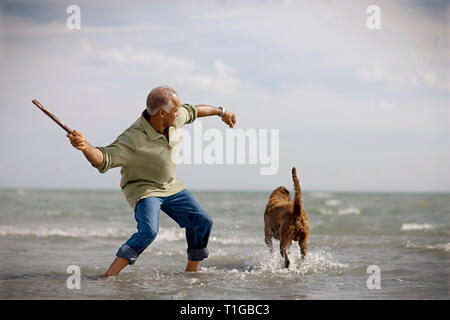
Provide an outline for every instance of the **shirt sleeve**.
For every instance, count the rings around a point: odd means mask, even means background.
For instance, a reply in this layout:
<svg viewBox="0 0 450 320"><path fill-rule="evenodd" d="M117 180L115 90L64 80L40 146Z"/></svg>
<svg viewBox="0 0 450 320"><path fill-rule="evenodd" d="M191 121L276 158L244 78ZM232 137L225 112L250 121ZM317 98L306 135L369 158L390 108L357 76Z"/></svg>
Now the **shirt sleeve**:
<svg viewBox="0 0 450 320"><path fill-rule="evenodd" d="M96 147L102 151L104 157L103 161L100 165L96 166L92 165L101 173L104 173L111 168L126 166L127 164L131 162L134 156L134 146L133 142L129 136L124 133L115 140L114 142L107 146L103 147Z"/></svg>
<svg viewBox="0 0 450 320"><path fill-rule="evenodd" d="M181 104L179 110L179 116L177 120L177 126L181 127L187 124L194 122L197 117L197 115L198 111L196 107L190 104Z"/></svg>

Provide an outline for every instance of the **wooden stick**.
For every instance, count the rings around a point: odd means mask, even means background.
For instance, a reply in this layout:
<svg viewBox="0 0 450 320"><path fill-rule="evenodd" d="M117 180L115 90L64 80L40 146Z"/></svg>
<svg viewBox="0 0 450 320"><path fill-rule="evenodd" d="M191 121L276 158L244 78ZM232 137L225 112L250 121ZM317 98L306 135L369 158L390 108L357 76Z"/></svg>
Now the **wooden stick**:
<svg viewBox="0 0 450 320"><path fill-rule="evenodd" d="M32 102L34 104L42 111L48 116L62 128L68 133L73 134L75 135L73 131L67 126L63 123L53 114L44 107L40 102L35 99L33 99Z"/></svg>

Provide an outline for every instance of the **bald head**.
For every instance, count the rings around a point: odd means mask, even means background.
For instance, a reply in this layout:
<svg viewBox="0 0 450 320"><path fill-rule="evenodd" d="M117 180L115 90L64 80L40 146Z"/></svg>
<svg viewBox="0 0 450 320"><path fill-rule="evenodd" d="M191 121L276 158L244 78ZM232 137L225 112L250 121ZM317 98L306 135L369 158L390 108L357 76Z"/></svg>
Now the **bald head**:
<svg viewBox="0 0 450 320"><path fill-rule="evenodd" d="M162 109L169 112L175 107L179 104L179 99L178 95L174 89L168 86L160 86L151 90L147 98L147 110L150 115L154 115L155 114Z"/></svg>

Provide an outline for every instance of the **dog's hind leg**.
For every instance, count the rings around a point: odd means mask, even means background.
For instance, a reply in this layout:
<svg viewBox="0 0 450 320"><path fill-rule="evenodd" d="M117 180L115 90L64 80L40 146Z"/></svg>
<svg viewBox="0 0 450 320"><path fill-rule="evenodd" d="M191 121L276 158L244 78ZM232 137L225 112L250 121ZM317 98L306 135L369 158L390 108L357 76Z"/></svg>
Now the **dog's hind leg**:
<svg viewBox="0 0 450 320"><path fill-rule="evenodd" d="M269 247L271 254L273 251L272 234L272 233L269 227L265 226L265 241L266 245Z"/></svg>
<svg viewBox="0 0 450 320"><path fill-rule="evenodd" d="M308 246L308 239L307 237L303 237L302 239L298 241L300 248L302 259L305 259L306 257Z"/></svg>
<svg viewBox="0 0 450 320"><path fill-rule="evenodd" d="M290 239L282 239L280 242L280 252L281 256L285 259L285 268L289 268L290 264L290 259L289 261L288 253L292 240Z"/></svg>

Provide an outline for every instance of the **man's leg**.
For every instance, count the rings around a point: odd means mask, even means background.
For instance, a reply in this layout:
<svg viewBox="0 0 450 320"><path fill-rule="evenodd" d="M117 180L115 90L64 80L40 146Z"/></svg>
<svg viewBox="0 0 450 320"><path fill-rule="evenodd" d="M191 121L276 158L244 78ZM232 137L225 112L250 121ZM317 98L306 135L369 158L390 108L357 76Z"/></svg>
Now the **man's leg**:
<svg viewBox="0 0 450 320"><path fill-rule="evenodd" d="M189 190L186 189L176 194L163 199L162 202L161 209L173 219L176 221L179 226L186 229L186 238L188 245L187 253L188 259L186 271L198 271L199 262L208 257L209 253L207 247L209 237L212 227L212 220L206 212L200 205Z"/></svg>
<svg viewBox="0 0 450 320"><path fill-rule="evenodd" d="M135 211L135 218L137 222L137 226L138 232L134 233L126 243L122 245L116 255L117 256L105 274L105 276L115 276L124 268L129 264L134 264L138 257L151 243L155 239L158 232L159 226L160 200L156 197L147 197L149 198L142 199L136 204Z"/></svg>
<svg viewBox="0 0 450 320"><path fill-rule="evenodd" d="M124 268L129 264L129 261L123 258L117 256L109 268L105 273L104 276L106 277L115 276Z"/></svg>

